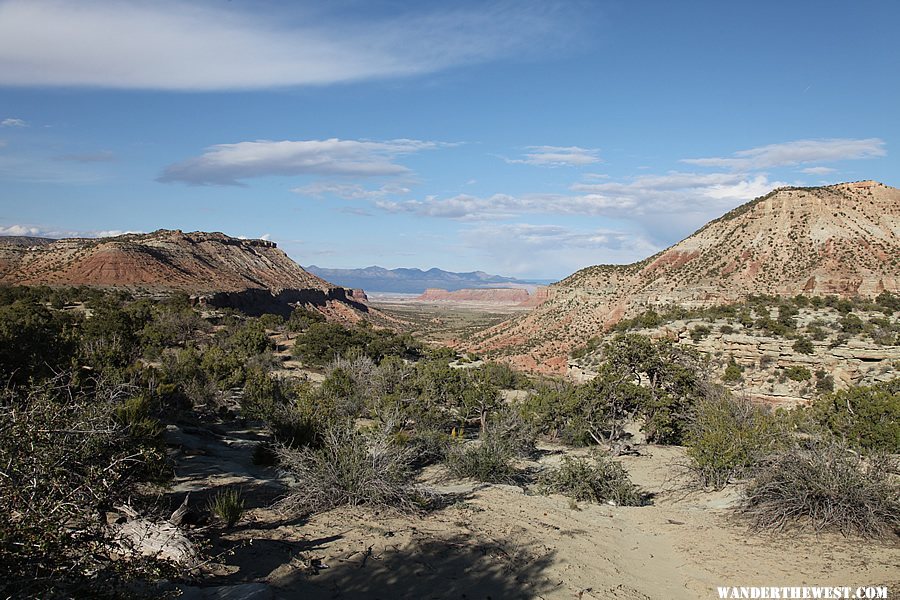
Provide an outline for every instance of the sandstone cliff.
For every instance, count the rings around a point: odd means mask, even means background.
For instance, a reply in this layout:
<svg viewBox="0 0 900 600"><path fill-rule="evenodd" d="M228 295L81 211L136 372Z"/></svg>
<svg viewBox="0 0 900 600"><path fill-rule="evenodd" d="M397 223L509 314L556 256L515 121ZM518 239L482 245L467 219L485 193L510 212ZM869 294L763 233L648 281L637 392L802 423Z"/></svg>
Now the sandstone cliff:
<svg viewBox="0 0 900 600"><path fill-rule="evenodd" d="M565 372L568 351L620 320L646 308L673 304L692 307L729 303L752 294L874 296L883 291L900 291L900 190L871 181L812 188L782 188L739 207L713 221L689 237L657 255L632 265L604 265L588 267L547 288L547 300L528 314L513 319L480 334L470 346L473 351L505 356L520 367L547 372Z"/></svg>
<svg viewBox="0 0 900 600"><path fill-rule="evenodd" d="M131 234L107 238L76 238L53 240L38 238L0 238L0 284L14 285L89 286L125 288L137 292L185 291L202 303L213 306L238 308L250 313L272 312L286 314L292 305L306 304L339 316L341 320L356 320L369 311L362 291L337 287L305 271L271 241L239 239L219 233L194 232L186 233L179 230L160 230L147 234Z"/></svg>

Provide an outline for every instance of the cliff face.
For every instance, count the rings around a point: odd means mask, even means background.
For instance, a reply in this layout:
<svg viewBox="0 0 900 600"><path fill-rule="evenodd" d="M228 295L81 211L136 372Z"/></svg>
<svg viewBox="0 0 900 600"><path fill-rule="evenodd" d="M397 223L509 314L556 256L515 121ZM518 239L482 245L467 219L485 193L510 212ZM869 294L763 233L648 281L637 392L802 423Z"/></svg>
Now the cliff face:
<svg viewBox="0 0 900 600"><path fill-rule="evenodd" d="M132 234L108 238L89 239L75 238L33 243L19 239L0 239L0 263L6 267L0 275L0 283L24 285L83 285L140 288L151 290L179 290L195 293L234 291L249 289L328 289L334 287L323 280L306 272L271 241L237 239L218 233L160 230L149 234Z"/></svg>
<svg viewBox="0 0 900 600"><path fill-rule="evenodd" d="M466 302L512 304L523 304L531 300L527 290L516 288L495 288L473 289L463 289L452 291L442 289L430 288L416 299L420 301L437 302Z"/></svg>
<svg viewBox="0 0 900 600"><path fill-rule="evenodd" d="M818 188L783 188L748 203L707 224L696 233L668 249L641 262L629 265L603 265L585 268L547 289L547 300L526 315L510 320L483 333L472 343L472 351L503 354L520 367L547 372L564 372L568 351L618 321L650 307L672 304L695 307L734 302L752 294L874 296L883 291L900 291L900 190L867 180Z"/></svg>
<svg viewBox="0 0 900 600"><path fill-rule="evenodd" d="M900 340L896 333L873 337L870 333L862 332L851 334L844 333L840 325L842 314L831 308L804 308L798 313L796 333L809 339L810 346L803 353L795 348L796 339L741 324L738 320L725 318L711 319L699 317L672 321L658 326L638 329L632 332L656 339L670 339L681 345L697 348L710 358L710 375L739 394L746 394L750 399L775 406L792 407L806 403L821 392L817 388L820 372L828 376L836 390L855 385L870 385L897 377L895 365L900 364ZM593 378L603 360L602 347L568 361L568 373L574 380L585 381ZM895 331L900 330L900 317L876 312L857 310L853 312L864 322L889 322ZM740 380L735 381L724 380L725 369L732 360L741 368ZM786 375L793 367L807 370L806 376L792 378ZM816 327L821 334L818 340L810 339L810 327ZM691 335L702 328L704 335Z"/></svg>
<svg viewBox="0 0 900 600"><path fill-rule="evenodd" d="M182 291L192 294L202 303L214 306L239 308L252 314L265 312L288 313L293 304L307 304L328 311L344 314L343 320L359 320L361 313L368 312L364 294L335 286L305 271L271 241L238 239L219 233L193 232L187 233L177 230L161 230L148 234L131 234L109 238L77 238L54 240L35 238L0 238L0 284L17 285L82 285L104 287L117 287L149 292ZM340 310L332 304L341 304L350 311Z"/></svg>

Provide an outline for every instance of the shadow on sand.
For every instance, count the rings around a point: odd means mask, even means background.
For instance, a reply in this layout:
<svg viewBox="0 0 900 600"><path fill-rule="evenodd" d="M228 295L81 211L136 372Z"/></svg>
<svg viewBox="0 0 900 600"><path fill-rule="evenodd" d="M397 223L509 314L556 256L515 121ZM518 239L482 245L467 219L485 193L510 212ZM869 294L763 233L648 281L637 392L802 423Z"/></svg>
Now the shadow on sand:
<svg viewBox="0 0 900 600"><path fill-rule="evenodd" d="M501 540L480 540L465 534L458 534L453 536L415 540L404 547L377 552L370 548L341 562L325 565L311 565L304 569L297 569L271 582L277 597L287 600L337 598L359 598L393 600L404 598L437 598L486 599L534 598L555 587L556 583L548 580L544 574L554 555L542 548L525 547Z"/></svg>

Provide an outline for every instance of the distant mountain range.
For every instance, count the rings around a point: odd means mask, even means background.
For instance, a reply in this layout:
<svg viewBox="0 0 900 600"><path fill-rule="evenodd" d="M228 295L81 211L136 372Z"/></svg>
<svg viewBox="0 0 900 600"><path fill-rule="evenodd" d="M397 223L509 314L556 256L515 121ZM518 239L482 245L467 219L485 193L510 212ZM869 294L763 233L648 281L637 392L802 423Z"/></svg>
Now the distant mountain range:
<svg viewBox="0 0 900 600"><path fill-rule="evenodd" d="M309 272L330 282L346 288L363 289L369 292L383 292L420 294L431 288L438 288L450 291L479 288L516 287L532 289L538 285L552 283L549 281L525 280L489 274L481 271L467 272L451 272L436 268L432 268L424 271L417 268L407 268L387 269L377 266L355 269L331 269L311 265L304 268Z"/></svg>

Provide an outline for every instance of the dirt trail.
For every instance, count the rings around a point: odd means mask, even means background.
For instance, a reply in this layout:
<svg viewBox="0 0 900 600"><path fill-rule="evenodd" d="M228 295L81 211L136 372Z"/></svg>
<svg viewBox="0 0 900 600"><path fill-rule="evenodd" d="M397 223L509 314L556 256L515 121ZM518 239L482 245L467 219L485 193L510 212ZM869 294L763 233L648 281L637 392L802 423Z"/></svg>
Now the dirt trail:
<svg viewBox="0 0 900 600"><path fill-rule="evenodd" d="M621 458L634 481L656 495L652 507L623 507L580 503L575 507L565 497L532 495L520 487L445 480L439 466L425 472L423 483L452 496L449 506L420 518L384 511L345 507L301 520L261 507L250 510L238 526L214 539L213 550L223 553L208 583L217 587L184 589L189 598L323 599L330 598L495 598L618 598L628 600L708 599L716 597L717 585L891 585L892 590L900 589L900 544L872 543L833 535L755 534L730 516L738 491L685 494L679 466L685 459L682 448L641 446L642 455ZM235 443L226 435L205 444L203 462L215 461L219 448L230 464L241 463L240 478L248 491L259 468L249 466L251 445ZM182 470L178 488L196 490L223 485L225 474L202 469ZM271 471L257 481L268 491L279 482ZM549 464L561 458L556 448L540 460Z"/></svg>

